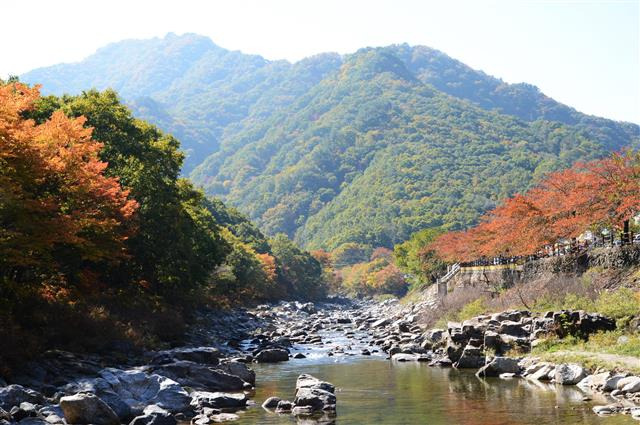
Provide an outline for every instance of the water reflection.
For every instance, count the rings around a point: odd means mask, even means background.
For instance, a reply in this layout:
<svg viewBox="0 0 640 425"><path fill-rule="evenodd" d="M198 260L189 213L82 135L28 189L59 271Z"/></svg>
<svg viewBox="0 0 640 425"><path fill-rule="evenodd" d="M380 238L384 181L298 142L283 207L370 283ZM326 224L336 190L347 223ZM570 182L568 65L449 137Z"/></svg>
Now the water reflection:
<svg viewBox="0 0 640 425"><path fill-rule="evenodd" d="M602 397L589 401L583 401L586 394L576 387L562 387L557 389L555 385L520 379L503 380L496 378L480 379L470 372L447 369L432 368L420 363L393 363L380 359L361 357L322 357L292 361L274 365L255 365L258 378L256 393L252 396L258 405L245 411L239 423L244 424L303 424L307 425L390 424L438 424L487 425L606 424L617 425L638 423L627 416L599 417L590 412L593 405L607 403ZM294 417L290 415L279 415L259 408L260 404L271 395L293 400L296 378L301 373L308 373L335 384L338 403L336 417L324 414L318 417Z"/></svg>

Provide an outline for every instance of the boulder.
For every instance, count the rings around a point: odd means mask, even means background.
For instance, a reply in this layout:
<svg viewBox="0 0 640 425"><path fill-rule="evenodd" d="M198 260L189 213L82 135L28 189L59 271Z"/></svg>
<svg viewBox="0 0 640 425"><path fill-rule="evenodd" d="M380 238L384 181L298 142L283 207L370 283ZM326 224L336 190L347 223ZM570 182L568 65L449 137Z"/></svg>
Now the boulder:
<svg viewBox="0 0 640 425"><path fill-rule="evenodd" d="M498 331L499 334L504 334L518 337L522 337L529 336L529 332L527 332L522 323L518 322L509 321L505 321L500 324Z"/></svg>
<svg viewBox="0 0 640 425"><path fill-rule="evenodd" d="M516 374L520 372L520 367L517 359L510 358L506 357L494 357L491 361L481 368L476 374L477 376L482 377L496 377L502 374Z"/></svg>
<svg viewBox="0 0 640 425"><path fill-rule="evenodd" d="M608 331L615 330L616 325L614 320L600 314L590 313L580 310L575 311L569 310L556 311L550 314L554 324L554 328L558 336L562 338L570 335L585 339L590 335L602 331Z"/></svg>
<svg viewBox="0 0 640 425"><path fill-rule="evenodd" d="M578 386L583 389L602 390L606 384L607 380L611 378L611 372L603 372L601 373L589 375L576 384Z"/></svg>
<svg viewBox="0 0 640 425"><path fill-rule="evenodd" d="M244 389L245 381L238 376L229 374L219 369L222 367L230 369L234 367L241 369L248 374L247 367L239 363L238 366L209 366L189 361L180 361L161 365L152 368L154 372L167 377L181 384L195 389L219 391L235 391Z"/></svg>
<svg viewBox="0 0 640 425"><path fill-rule="evenodd" d="M102 400L94 394L86 393L79 393L71 396L62 397L60 400L60 406L64 414L66 422L70 424L84 424L107 425L119 425L120 421L115 412Z"/></svg>
<svg viewBox="0 0 640 425"><path fill-rule="evenodd" d="M587 376L586 370L579 365L575 364L558 364L555 369L555 382L562 385L575 385Z"/></svg>
<svg viewBox="0 0 640 425"><path fill-rule="evenodd" d="M388 318L384 318L373 322L371 325L371 327L376 328L385 327L383 326L388 326L391 322Z"/></svg>
<svg viewBox="0 0 640 425"><path fill-rule="evenodd" d="M176 419L167 411L163 409L158 409L158 410L146 412L142 415L136 417L131 421L129 425L177 425Z"/></svg>
<svg viewBox="0 0 640 425"><path fill-rule="evenodd" d="M209 416L209 418L211 422L218 423L226 422L235 421L239 419L239 415L231 413L220 413Z"/></svg>
<svg viewBox="0 0 640 425"><path fill-rule="evenodd" d="M101 370L100 378L85 379L69 384L65 388L65 392L90 392L95 394L108 404L117 414L122 421L128 421L139 415L146 406L154 404L173 413L185 411L189 406L191 399L188 394L177 382L166 377L155 374L149 374L136 370L125 371L111 368Z"/></svg>
<svg viewBox="0 0 640 425"><path fill-rule="evenodd" d="M244 363L237 361L231 361L222 363L215 367L216 370L219 370L230 375L238 376L240 378L244 381L254 386L256 381L256 376L255 372Z"/></svg>
<svg viewBox="0 0 640 425"><path fill-rule="evenodd" d="M456 368L464 369L465 368L478 368L482 367L485 363L485 358L481 349L478 347L471 345L467 345L463 351L459 359L452 365Z"/></svg>
<svg viewBox="0 0 640 425"><path fill-rule="evenodd" d="M216 348L212 347L203 347L183 348L185 347L157 352L153 357L151 361L152 364L159 364L172 363L178 361L190 361L203 364L212 365L217 365L221 355L220 351Z"/></svg>
<svg viewBox="0 0 640 425"><path fill-rule="evenodd" d="M413 354L400 353L396 353L391 356L391 360L393 361L400 362L411 362L416 361L418 360L418 356Z"/></svg>
<svg viewBox="0 0 640 425"><path fill-rule="evenodd" d="M327 391L331 393L335 393L335 387L333 384L323 381L322 381L317 378L307 374L300 374L296 382L296 391L305 388L321 389Z"/></svg>
<svg viewBox="0 0 640 425"><path fill-rule="evenodd" d="M255 357L255 361L259 363L271 363L285 361L289 361L288 351L284 349L275 348L273 349L265 349L258 352Z"/></svg>
<svg viewBox="0 0 640 425"><path fill-rule="evenodd" d="M307 302L309 303L302 304L299 308L300 311L310 314L315 314L317 311L315 305L311 302Z"/></svg>
<svg viewBox="0 0 640 425"><path fill-rule="evenodd" d="M301 388L296 393L294 403L296 407L309 407L312 411L329 410L335 410L336 400L335 395L328 391L317 388Z"/></svg>
<svg viewBox="0 0 640 425"><path fill-rule="evenodd" d="M9 410L14 406L18 406L23 402L28 402L36 404L42 404L45 398L39 392L23 387L23 386L15 384L0 388L0 409Z"/></svg>
<svg viewBox="0 0 640 425"><path fill-rule="evenodd" d="M623 393L635 393L640 392L640 377L635 376L632 376L621 379L617 384L617 388Z"/></svg>
<svg viewBox="0 0 640 425"><path fill-rule="evenodd" d="M294 407L294 405L291 401L285 400L280 400L277 405L276 408L276 413L286 413L291 412Z"/></svg>
<svg viewBox="0 0 640 425"><path fill-rule="evenodd" d="M606 380L602 389L604 391L609 392L613 391L617 389L618 382L626 377L625 375L615 375L610 377Z"/></svg>
<svg viewBox="0 0 640 425"><path fill-rule="evenodd" d="M546 381L551 380L555 373L555 366L551 364L545 363L541 363L537 365L536 369L526 376L528 379Z"/></svg>
<svg viewBox="0 0 640 425"><path fill-rule="evenodd" d="M217 392L195 391L191 394L192 400L190 405L196 409L200 410L206 407L213 408L238 408L246 406L248 399L246 394L242 393L229 393Z"/></svg>
<svg viewBox="0 0 640 425"><path fill-rule="evenodd" d="M277 407L279 402L282 400L278 397L272 396L274 397L269 397L264 403L263 401L262 407L268 409L273 409Z"/></svg>

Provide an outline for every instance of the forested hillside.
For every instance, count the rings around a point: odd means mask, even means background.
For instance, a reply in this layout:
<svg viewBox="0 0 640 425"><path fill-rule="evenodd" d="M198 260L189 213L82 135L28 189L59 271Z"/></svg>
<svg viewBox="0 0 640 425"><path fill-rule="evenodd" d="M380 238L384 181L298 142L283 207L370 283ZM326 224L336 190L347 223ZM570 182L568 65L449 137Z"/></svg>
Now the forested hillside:
<svg viewBox="0 0 640 425"><path fill-rule="evenodd" d="M543 95L533 85L521 84L511 85L474 70L434 49L404 45L363 49L351 55L324 54L292 64L225 50L203 37L169 35L163 39L127 41L105 47L83 62L36 70L21 77L26 81L45 84L45 90L75 92L92 86L116 88L140 117L146 118L182 139L189 156L185 171L210 194L218 195L254 219L265 233L272 235L282 231L307 247L333 249L348 241L389 247L425 227L466 228L501 199L525 189L549 171L569 166L576 161L601 157L609 151L638 144L638 126L584 115Z"/></svg>
<svg viewBox="0 0 640 425"><path fill-rule="evenodd" d="M250 303L267 300L321 298L327 292L321 264L282 234L268 240L246 217L216 199L209 199L188 180L179 176L183 158L177 139L132 116L113 91L89 91L77 96L41 97L37 89L15 82L0 82L0 272L0 340L23 341L19 344L0 344L0 369L46 348L89 350L106 349L117 340L143 347L184 336L182 326L200 306Z"/></svg>

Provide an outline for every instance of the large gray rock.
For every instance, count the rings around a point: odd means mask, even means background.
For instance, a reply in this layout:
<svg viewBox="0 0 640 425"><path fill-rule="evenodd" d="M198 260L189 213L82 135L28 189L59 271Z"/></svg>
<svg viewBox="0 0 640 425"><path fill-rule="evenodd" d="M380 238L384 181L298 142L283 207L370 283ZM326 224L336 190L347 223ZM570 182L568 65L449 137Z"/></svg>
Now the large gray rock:
<svg viewBox="0 0 640 425"><path fill-rule="evenodd" d="M281 398L274 396L272 396L263 402L262 407L266 409L275 409L278 405L281 400Z"/></svg>
<svg viewBox="0 0 640 425"><path fill-rule="evenodd" d="M131 421L129 425L176 425L177 423L176 419L167 411L157 411L153 412L147 413L136 417Z"/></svg>
<svg viewBox="0 0 640 425"><path fill-rule="evenodd" d="M9 410L14 406L18 406L23 402L28 402L36 404L41 404L45 398L41 394L35 391L16 384L0 388L0 409Z"/></svg>
<svg viewBox="0 0 640 425"><path fill-rule="evenodd" d="M309 407L312 411L329 410L335 410L336 400L335 395L327 391L317 388L301 388L296 392L296 396L294 400L295 407Z"/></svg>
<svg viewBox="0 0 640 425"><path fill-rule="evenodd" d="M219 369L219 366L209 366L187 361L180 361L172 363L154 366L153 371L158 374L169 378L184 386L202 390L225 391L236 391L244 389L245 381L235 375L231 375Z"/></svg>
<svg viewBox="0 0 640 425"><path fill-rule="evenodd" d="M150 363L159 364L172 363L178 361L190 361L203 364L212 365L217 365L221 355L220 351L213 347L201 347L185 348L185 347L161 351L155 354Z"/></svg>
<svg viewBox="0 0 640 425"><path fill-rule="evenodd" d="M519 322L506 321L501 323L498 329L498 334L504 334L519 337L524 337L529 335L529 332L526 331L523 324Z"/></svg>
<svg viewBox="0 0 640 425"><path fill-rule="evenodd" d="M458 360L453 366L460 369L469 368L473 369L482 367L485 363L485 358L481 349L478 347L470 345L467 345L463 351L462 354Z"/></svg>
<svg viewBox="0 0 640 425"><path fill-rule="evenodd" d="M548 381L552 379L555 375L555 366L551 364L546 363L542 363L537 365L537 369L530 374L526 376L528 379L544 381Z"/></svg>
<svg viewBox="0 0 640 425"><path fill-rule="evenodd" d="M219 370L230 375L238 376L240 378L244 381L254 386L255 386L256 376L255 372L245 364L237 361L228 362L222 363L215 367L216 370Z"/></svg>
<svg viewBox="0 0 640 425"><path fill-rule="evenodd" d="M496 377L503 373L509 373L518 374L520 370L520 367L517 359L505 357L494 357L491 361L480 369L478 371L476 375L480 377Z"/></svg>
<svg viewBox="0 0 640 425"><path fill-rule="evenodd" d="M210 408L238 408L246 406L248 399L246 394L242 393L230 393L216 392L196 391L191 394L192 397L191 406L199 410L207 407Z"/></svg>
<svg viewBox="0 0 640 425"><path fill-rule="evenodd" d="M635 393L640 392L640 377L635 376L632 376L621 379L617 384L617 389L624 393Z"/></svg>
<svg viewBox="0 0 640 425"><path fill-rule="evenodd" d="M300 374L296 382L296 391L297 391L303 388L312 388L321 389L327 391L331 393L335 393L335 387L333 384L320 380L312 375L304 374Z"/></svg>
<svg viewBox="0 0 640 425"><path fill-rule="evenodd" d="M60 406L64 414L65 419L68 424L84 424L107 425L119 425L120 421L115 412L102 400L94 394L84 393L79 393L71 396L62 397L60 400Z"/></svg>
<svg viewBox="0 0 640 425"><path fill-rule="evenodd" d="M383 318L373 322L371 325L371 327L376 328L383 327L389 325L391 322L391 320L387 318Z"/></svg>
<svg viewBox="0 0 640 425"><path fill-rule="evenodd" d="M289 361L288 351L284 349L274 348L272 349L266 349L259 351L255 357L255 361L259 363L271 363L285 361Z"/></svg>
<svg viewBox="0 0 640 425"><path fill-rule="evenodd" d="M616 390L617 388L618 382L626 377L627 376L623 375L618 374L610 377L606 380L602 389L602 390L606 392L610 392Z"/></svg>
<svg viewBox="0 0 640 425"><path fill-rule="evenodd" d="M400 362L411 362L418 361L418 356L413 354L400 353L396 353L391 356L391 360L393 361Z"/></svg>
<svg viewBox="0 0 640 425"><path fill-rule="evenodd" d="M166 377L155 374L149 374L135 370L124 371L112 368L101 370L99 378L80 380L65 387L65 392L89 392L94 393L103 400L116 412L120 419L127 422L135 416L139 415L146 406L153 404L174 413L188 410L191 399L188 394L177 382Z"/></svg>
<svg viewBox="0 0 640 425"><path fill-rule="evenodd" d="M586 370L580 366L576 364L558 364L555 369L555 382L562 385L575 385L587 376Z"/></svg>

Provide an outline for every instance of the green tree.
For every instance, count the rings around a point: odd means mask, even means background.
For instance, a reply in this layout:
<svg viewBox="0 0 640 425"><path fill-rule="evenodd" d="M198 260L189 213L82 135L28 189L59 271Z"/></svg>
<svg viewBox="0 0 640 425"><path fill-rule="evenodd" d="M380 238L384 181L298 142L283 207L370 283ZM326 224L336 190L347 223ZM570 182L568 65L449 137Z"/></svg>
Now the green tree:
<svg viewBox="0 0 640 425"><path fill-rule="evenodd" d="M410 239L400 244L395 245L393 253L396 265L403 271L409 275L414 286L419 286L434 282L438 274L446 265L437 255L434 250L425 248L440 235L444 233L443 229L439 228L427 228L413 234Z"/></svg>
<svg viewBox="0 0 640 425"><path fill-rule="evenodd" d="M277 234L274 238L270 240L272 251L277 261L279 279L281 283L286 289L289 294L300 299L316 299L324 296L326 287L324 283L322 266L309 252L303 251L299 248L284 234Z"/></svg>
<svg viewBox="0 0 640 425"><path fill-rule="evenodd" d="M93 137L104 144L99 158L109 164L105 172L109 176L117 177L123 186L130 189L132 195L140 204L137 216L137 233L126 242L132 258L127 264L113 271L114 277L124 282L133 277L159 294L178 296L185 294L186 290L205 284L215 267L222 263L229 250L228 244L220 235L220 229L207 207L206 198L187 180L179 177L183 159L178 140L169 135L164 134L154 126L133 117L129 109L119 101L117 94L111 90L101 92L90 90L77 96L49 97L43 98L29 117L39 121L46 119L55 109L62 109L69 117L85 116L87 126L93 127Z"/></svg>

